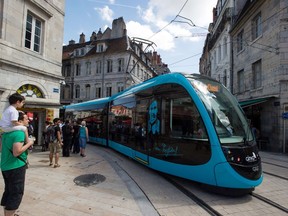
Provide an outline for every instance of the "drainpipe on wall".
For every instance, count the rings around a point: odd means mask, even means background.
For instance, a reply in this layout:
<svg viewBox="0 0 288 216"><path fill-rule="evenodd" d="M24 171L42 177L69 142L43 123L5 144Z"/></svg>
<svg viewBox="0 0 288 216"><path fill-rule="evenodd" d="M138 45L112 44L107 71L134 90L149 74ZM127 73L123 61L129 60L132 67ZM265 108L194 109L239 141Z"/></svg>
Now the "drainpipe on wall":
<svg viewBox="0 0 288 216"><path fill-rule="evenodd" d="M286 119L283 117L282 116L283 122L283 143L282 141L283 145L283 153L287 152L286 151L286 123L287 119ZM286 106L288 110L288 106L285 105L288 105L284 103L283 106L283 112L284 114L286 110Z"/></svg>
<svg viewBox="0 0 288 216"><path fill-rule="evenodd" d="M102 90L101 95L102 93L102 99L104 96L104 80L105 66L105 58L103 54L102 53L103 64L101 70L102 68Z"/></svg>

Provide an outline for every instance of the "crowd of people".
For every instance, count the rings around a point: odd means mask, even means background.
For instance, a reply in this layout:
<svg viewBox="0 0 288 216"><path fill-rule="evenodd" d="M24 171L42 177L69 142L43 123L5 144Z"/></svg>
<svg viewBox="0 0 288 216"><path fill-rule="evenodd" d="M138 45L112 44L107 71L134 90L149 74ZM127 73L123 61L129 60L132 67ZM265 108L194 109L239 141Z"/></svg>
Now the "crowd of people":
<svg viewBox="0 0 288 216"><path fill-rule="evenodd" d="M69 157L71 153L76 154L80 154L81 157L86 157L85 151L86 145L89 140L88 132L88 128L86 126L86 122L81 120L75 121L66 120L63 124L59 118L54 118L53 123L46 121L46 126L43 132L43 144L42 151L46 151L48 149L50 152L50 165L53 165L52 159L55 154L55 163L54 167L59 167L60 165L58 163L59 154L62 150L62 157Z"/></svg>

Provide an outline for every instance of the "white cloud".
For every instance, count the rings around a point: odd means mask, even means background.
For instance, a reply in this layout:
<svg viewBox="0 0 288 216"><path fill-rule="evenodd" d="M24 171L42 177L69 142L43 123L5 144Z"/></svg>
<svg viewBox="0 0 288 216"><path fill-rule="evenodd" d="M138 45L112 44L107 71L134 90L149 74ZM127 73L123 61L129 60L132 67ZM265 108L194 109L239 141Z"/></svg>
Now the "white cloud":
<svg viewBox="0 0 288 216"><path fill-rule="evenodd" d="M200 26L206 26L206 28L211 21L212 23L212 8L216 6L217 0L197 0L189 1L185 4L186 0L150 0L147 9L143 12L144 16L143 19L147 21L147 17L153 17L157 19L156 21L163 20L170 21L175 18L175 17L180 11L180 15L192 21L195 25ZM150 14L153 13L153 16Z"/></svg>
<svg viewBox="0 0 288 216"><path fill-rule="evenodd" d="M115 0L109 0L110 5L111 4L114 4L115 2Z"/></svg>
<svg viewBox="0 0 288 216"><path fill-rule="evenodd" d="M130 37L137 37L149 40L149 38L155 43L157 47L153 47L157 50L170 50L174 48L175 46L174 42L173 41L174 36L172 35L167 31L166 30L162 31L154 36L153 38L150 37L154 35L154 33L149 25L143 25L138 22L132 21L130 21L126 23L127 30Z"/></svg>
<svg viewBox="0 0 288 216"><path fill-rule="evenodd" d="M146 9L140 8L138 9L138 13L143 21L151 26L151 28L156 32L162 29L168 31L171 35L176 36L180 36L179 39L186 40L195 41L199 41L198 37L188 37L195 33L207 33L207 29L210 22L212 22L212 8L215 7L217 0L208 0L196 1L189 1L185 4L186 0L150 0ZM178 14L179 13L179 17L176 17ZM195 24L197 26L192 26ZM209 14L209 16L206 15Z"/></svg>
<svg viewBox="0 0 288 216"><path fill-rule="evenodd" d="M110 9L109 6L105 6L102 8L94 8L99 14L104 21L107 21L111 23L113 20L113 14L114 14L113 10Z"/></svg>

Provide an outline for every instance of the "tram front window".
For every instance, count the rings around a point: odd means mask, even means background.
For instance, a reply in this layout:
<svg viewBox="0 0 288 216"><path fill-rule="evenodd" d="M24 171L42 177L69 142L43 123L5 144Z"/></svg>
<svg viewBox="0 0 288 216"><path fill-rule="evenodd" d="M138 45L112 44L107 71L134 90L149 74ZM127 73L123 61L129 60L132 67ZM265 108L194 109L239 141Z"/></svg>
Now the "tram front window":
<svg viewBox="0 0 288 216"><path fill-rule="evenodd" d="M204 104L207 110L220 140L221 144L230 143L240 143L244 141L252 141L253 137L251 131L243 113L238 103L232 94L221 84L210 79L191 79L190 80L198 95Z"/></svg>

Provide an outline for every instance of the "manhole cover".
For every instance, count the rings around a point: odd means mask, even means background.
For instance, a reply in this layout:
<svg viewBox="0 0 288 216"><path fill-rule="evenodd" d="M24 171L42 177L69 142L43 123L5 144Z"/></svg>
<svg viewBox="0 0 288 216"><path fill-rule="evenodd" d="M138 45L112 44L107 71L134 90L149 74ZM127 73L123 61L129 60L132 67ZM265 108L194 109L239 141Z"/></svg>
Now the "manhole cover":
<svg viewBox="0 0 288 216"><path fill-rule="evenodd" d="M74 179L74 183L77 185L87 187L92 185L96 185L97 184L105 181L106 179L106 177L102 175L98 174L87 174L79 176Z"/></svg>

